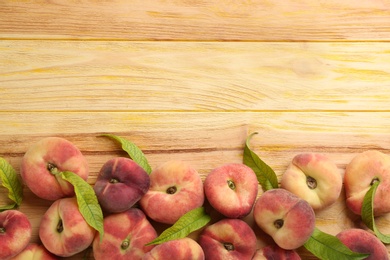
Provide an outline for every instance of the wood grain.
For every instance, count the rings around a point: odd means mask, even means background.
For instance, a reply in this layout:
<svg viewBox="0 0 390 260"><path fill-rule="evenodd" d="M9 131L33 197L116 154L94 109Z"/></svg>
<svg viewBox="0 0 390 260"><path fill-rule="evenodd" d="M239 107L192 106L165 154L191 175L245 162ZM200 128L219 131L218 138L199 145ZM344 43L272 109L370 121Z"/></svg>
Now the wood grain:
<svg viewBox="0 0 390 260"><path fill-rule="evenodd" d="M227 43L185 42L178 44L174 42L109 42L41 41L25 41L0 41L0 110L9 111L184 111L311 111L315 110L336 111L389 111L390 85L390 45L384 42L362 43Z"/></svg>
<svg viewBox="0 0 390 260"><path fill-rule="evenodd" d="M390 2L386 0L366 0L356 1L352 0L338 1L334 0L328 1L292 0L280 1L258 0L166 1L138 0L129 2L125 0L105 1L66 1L30 0L18 1L6 0L0 2L0 38L23 39L98 39L131 40L187 40L262 41L308 41L335 40L339 41L352 40L390 40Z"/></svg>
<svg viewBox="0 0 390 260"><path fill-rule="evenodd" d="M167 160L180 159L190 162L204 179L211 170L225 163L241 162L245 140L250 133L258 132L249 143L252 149L275 170L279 180L293 157L300 152L323 152L335 162L341 175L352 158L359 153L373 148L390 155L390 0L335 1L288 0L284 1L260 0L161 0L65 1L53 0L0 0L0 153L19 173L22 157L30 145L47 135L64 137L77 145L86 157L90 166L89 184L93 186L101 166L112 157L127 156L114 141L100 136L101 133L113 133L129 139L143 150L153 168ZM346 208L343 191L337 203L317 214L316 224L321 230L334 235L346 228L355 227L366 228L359 218ZM51 203L38 198L24 186L24 201L20 209L28 215L33 225L33 242L39 242L38 231L41 217ZM256 230L259 249L272 241L260 230L250 216L244 219ZM390 235L390 213L376 219L381 231ZM94 259L89 249L68 259ZM0 185L0 206L8 201L5 188ZM318 259L303 248L299 248L302 259ZM159 233L168 226L153 223Z"/></svg>

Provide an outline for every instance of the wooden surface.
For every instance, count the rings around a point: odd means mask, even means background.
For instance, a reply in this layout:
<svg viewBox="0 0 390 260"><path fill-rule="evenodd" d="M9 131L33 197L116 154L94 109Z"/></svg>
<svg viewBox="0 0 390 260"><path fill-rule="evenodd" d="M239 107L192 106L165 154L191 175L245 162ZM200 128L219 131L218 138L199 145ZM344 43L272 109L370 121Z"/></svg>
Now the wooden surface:
<svg viewBox="0 0 390 260"><path fill-rule="evenodd" d="M142 149L153 167L171 159L184 159L195 166L203 178L214 168L224 163L241 162L245 139L250 132L260 132L251 140L251 146L276 172L280 178L293 156L301 152L320 152L326 154L337 163L341 175L351 159L357 154L368 149L376 149L390 155L390 0L337 1L315 1L303 0L273 1L269 0L213 1L84 1L0 0L0 157L7 159L18 172L21 158L30 145L45 136L62 136L75 143L87 157L91 170L88 182L93 185L100 167L111 157L125 155L112 141L97 136L101 133L114 133L133 141ZM337 203L329 208L317 213L317 227L333 235L348 227L364 227L359 218L346 210L343 193ZM40 218L51 203L34 197L25 187L25 199L20 210L28 214L33 225L33 241L39 241L37 233ZM390 214L376 219L382 232L390 233ZM307 251L299 249L303 259L316 259ZM87 251L71 259L92 258L91 252ZM6 201L4 188L0 188L0 202ZM267 239L259 237L259 247L267 243Z"/></svg>

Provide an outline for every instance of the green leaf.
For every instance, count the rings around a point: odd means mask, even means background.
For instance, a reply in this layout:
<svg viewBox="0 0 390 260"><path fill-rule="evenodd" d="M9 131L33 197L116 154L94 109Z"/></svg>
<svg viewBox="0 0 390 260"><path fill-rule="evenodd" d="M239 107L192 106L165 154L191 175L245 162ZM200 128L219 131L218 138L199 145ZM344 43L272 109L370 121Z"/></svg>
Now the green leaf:
<svg viewBox="0 0 390 260"><path fill-rule="evenodd" d="M61 172L61 177L73 185L75 190L76 197L80 212L88 224L100 233L100 238L102 239L104 233L103 222L103 215L102 210L99 204L95 193L93 189L86 181L76 174L70 171Z"/></svg>
<svg viewBox="0 0 390 260"><path fill-rule="evenodd" d="M309 240L303 246L314 255L321 259L326 260L332 260L336 259L341 260L355 260L368 258L369 254L365 254L353 252L346 246L336 237L323 232L316 228L315 228L313 233Z"/></svg>
<svg viewBox="0 0 390 260"><path fill-rule="evenodd" d="M8 189L8 198L15 202L10 205L2 206L0 210L1 211L18 207L21 203L23 198L23 188L22 183L16 172L13 168L5 159L1 158L0 159L0 179L2 183L3 186Z"/></svg>
<svg viewBox="0 0 390 260"><path fill-rule="evenodd" d="M277 177L275 173L272 168L259 158L259 156L252 151L249 147L249 141L253 135L257 134L257 132L253 132L255 133L250 134L247 139L245 145L243 159L243 163L252 169L255 173L259 182L262 187L264 191L276 188L279 186Z"/></svg>
<svg viewBox="0 0 390 260"><path fill-rule="evenodd" d="M108 137L118 142L122 145L122 149L126 152L127 152L131 159L133 160L139 165L149 174L152 172L151 166L149 164L146 157L145 156L141 149L133 143L124 138L111 134L103 134L102 136Z"/></svg>
<svg viewBox="0 0 390 260"><path fill-rule="evenodd" d="M390 235L386 235L380 232L378 228L377 228L375 224L374 207L374 199L376 191L381 181L377 180L372 182L372 184L370 188L367 192L364 197L363 202L361 213L362 219L365 224L369 229L373 230L376 236L384 243L389 244L390 242Z"/></svg>
<svg viewBox="0 0 390 260"><path fill-rule="evenodd" d="M172 240L183 238L189 235L190 233L203 227L210 222L211 218L205 211L204 207L200 207L190 211L185 214L173 225L162 232L159 237L145 245L154 245L163 243Z"/></svg>
<svg viewBox="0 0 390 260"><path fill-rule="evenodd" d="M17 208L19 206L15 203L13 203L3 206L0 207L0 212L3 211Z"/></svg>

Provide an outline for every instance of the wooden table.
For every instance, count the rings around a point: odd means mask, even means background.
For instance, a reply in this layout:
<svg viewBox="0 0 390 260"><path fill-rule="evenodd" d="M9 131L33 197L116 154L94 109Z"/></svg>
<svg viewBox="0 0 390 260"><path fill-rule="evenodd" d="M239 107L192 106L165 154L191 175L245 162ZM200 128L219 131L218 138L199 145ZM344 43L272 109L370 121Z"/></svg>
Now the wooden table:
<svg viewBox="0 0 390 260"><path fill-rule="evenodd" d="M75 143L86 156L90 165L89 182L92 186L103 163L112 157L125 155L118 146L110 140L97 136L102 133L112 133L127 138L137 144L145 153L153 168L169 159L183 159L196 167L203 178L214 168L224 163L242 162L243 147L247 135L255 131L260 133L251 140L251 147L277 172L279 179L294 155L303 152L323 152L336 162L342 175L348 162L360 152L370 149L390 153L390 0L335 1L287 0L161 1L142 0L86 1L5 0L0 2L0 153L19 172L21 158L30 145L45 136L62 136ZM346 210L343 193L337 203L329 208L317 213L317 227L333 235L348 227L363 227L360 218ZM25 187L25 198L20 210L28 214L33 225L33 242L39 241L37 234L40 218L51 203L36 197ZM390 233L390 214L376 220L383 233ZM316 259L309 252L300 249L303 259ZM6 202L5 188L1 188L1 202ZM83 252L72 259L82 259ZM265 245L259 237L259 247Z"/></svg>

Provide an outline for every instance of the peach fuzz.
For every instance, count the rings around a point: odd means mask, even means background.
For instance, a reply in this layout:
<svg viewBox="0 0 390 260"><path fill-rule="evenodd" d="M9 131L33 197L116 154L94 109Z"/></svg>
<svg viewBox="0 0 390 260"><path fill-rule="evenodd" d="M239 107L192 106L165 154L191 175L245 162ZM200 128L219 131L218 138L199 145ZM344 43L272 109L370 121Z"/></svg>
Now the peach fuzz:
<svg viewBox="0 0 390 260"><path fill-rule="evenodd" d="M200 260L204 260L205 258L203 250L198 243L194 240L189 237L168 241L158 245L153 248L152 250L145 254L142 260L150 260L169 259L173 259L171 260L177 259Z"/></svg>
<svg viewBox="0 0 390 260"><path fill-rule="evenodd" d="M201 246L205 255L205 259L220 260L228 259L233 260L251 260L256 251L257 238L252 228L244 221L240 219L230 219L226 218L207 226L201 233L198 239L198 242Z"/></svg>
<svg viewBox="0 0 390 260"><path fill-rule="evenodd" d="M27 215L17 210L6 210L1 212L0 213L0 259L9 259L15 256L21 252L29 243L32 235L32 227Z"/></svg>
<svg viewBox="0 0 390 260"><path fill-rule="evenodd" d="M10 260L54 260L59 259L59 258L49 252L43 245L35 243L30 243L22 252Z"/></svg>
<svg viewBox="0 0 390 260"><path fill-rule="evenodd" d="M251 168L243 164L237 163L229 163L231 164L226 164L212 170L206 177L204 184L205 196L212 207L226 217L231 218L242 218L248 215L252 210L258 191L258 183L257 176Z"/></svg>
<svg viewBox="0 0 390 260"><path fill-rule="evenodd" d="M270 259L287 260L301 260L301 258L298 253L294 250L287 250L283 249L276 245L269 245L257 250L256 253L252 259L253 260L266 260Z"/></svg>
<svg viewBox="0 0 390 260"><path fill-rule="evenodd" d="M21 176L24 182L34 194L43 199L51 200L53 201L65 197L70 197L74 195L74 189L72 185L55 173L63 171L70 171L80 176L82 179L87 180L89 173L89 167L86 159L80 151L74 144L63 138L57 137L48 137L40 140L29 148L22 158L21 167Z"/></svg>
<svg viewBox="0 0 390 260"><path fill-rule="evenodd" d="M104 218L104 235L101 241L99 234L97 233L92 245L94 257L97 260L115 259L116 260L126 259L139 260L154 247L153 245L147 246L145 245L157 237L157 234L154 228L150 223L143 212L137 208L132 208L123 212L110 214Z"/></svg>
<svg viewBox="0 0 390 260"><path fill-rule="evenodd" d="M329 206L336 202L340 195L342 188L342 177L335 163L324 154L312 153L303 153L295 156L285 172L282 176L281 183L281 187L308 201L314 210L320 210Z"/></svg>
<svg viewBox="0 0 390 260"><path fill-rule="evenodd" d="M374 198L374 215L377 216L385 214L390 212L390 202L389 198L390 182L390 157L387 155L381 152L373 150L369 150L356 155L346 167L344 178L344 182L346 198L346 203L349 209L355 214L360 215L364 197L367 192L370 188L374 180L379 180L380 182Z"/></svg>
<svg viewBox="0 0 390 260"><path fill-rule="evenodd" d="M96 232L85 220L79 211L77 202L75 197L70 198L63 198L55 201L48 209L42 217L39 228L39 237L42 243L48 251L58 256L67 257L74 255L84 250L90 246L94 238Z"/></svg>
<svg viewBox="0 0 390 260"><path fill-rule="evenodd" d="M168 224L173 224L183 215L191 210L202 206L204 202L204 192L202 179L196 170L189 164L182 161L173 160L164 163L153 170L149 176L150 178L150 187L147 193L143 196L139 202L142 209L148 217L158 222Z"/></svg>
<svg viewBox="0 0 390 260"><path fill-rule="evenodd" d="M288 250L293 250L303 245L313 233L315 226L315 215L314 211L307 201L302 199L290 192L284 189L279 188L268 190L263 193L256 201L253 212L254 219L257 225L266 233L271 236L277 245L282 248Z"/></svg>
<svg viewBox="0 0 390 260"><path fill-rule="evenodd" d="M149 176L143 168L139 166L136 162L128 158L119 157L108 160L102 167L97 177L97 180L94 186L94 190L98 199L99 203L104 211L110 213L121 212L129 209L139 201L144 194L149 190L150 180Z"/></svg>
<svg viewBox="0 0 390 260"><path fill-rule="evenodd" d="M368 253L371 255L364 259L368 260L388 260L389 258L388 252L386 246L374 235L368 231L361 229L356 228L347 229L342 231L335 236L350 249L355 252L362 253Z"/></svg>

